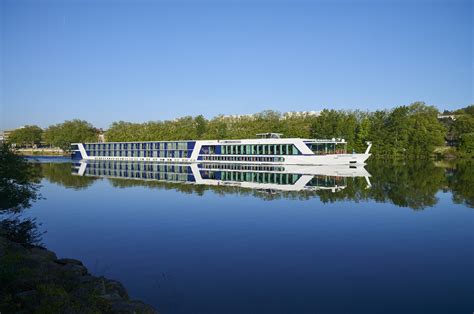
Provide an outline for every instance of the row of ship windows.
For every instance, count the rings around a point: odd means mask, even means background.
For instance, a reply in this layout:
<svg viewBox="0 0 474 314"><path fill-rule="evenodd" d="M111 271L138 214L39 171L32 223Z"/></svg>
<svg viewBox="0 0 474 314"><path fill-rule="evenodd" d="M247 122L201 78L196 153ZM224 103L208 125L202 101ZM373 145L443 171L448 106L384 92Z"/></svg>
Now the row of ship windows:
<svg viewBox="0 0 474 314"><path fill-rule="evenodd" d="M191 156L192 150L178 150L162 151L164 150L158 151L146 151L142 150L138 151L133 151L127 150L129 151L90 151L86 153L90 156L94 156L117 157L160 157L183 158L187 158Z"/></svg>
<svg viewBox="0 0 474 314"><path fill-rule="evenodd" d="M87 165L87 169L119 170L145 171L156 172L190 173L191 173L190 166L156 164L152 164L136 162L127 162L105 161L100 162L95 162ZM286 168L279 166L263 165L241 164L200 164L200 170L232 170L239 171L237 170L250 171L284 171ZM79 167L79 164L75 165Z"/></svg>
<svg viewBox="0 0 474 314"><path fill-rule="evenodd" d="M111 150L134 149L188 149L188 142L160 142L158 143L107 143L87 144L83 144L86 150Z"/></svg>
<svg viewBox="0 0 474 314"><path fill-rule="evenodd" d="M221 180L224 181L250 182L259 183L266 183L283 185L294 184L302 175L294 174L270 173L266 173L262 172L258 173L246 172L222 172L221 176Z"/></svg>
<svg viewBox="0 0 474 314"><path fill-rule="evenodd" d="M346 185L346 177L326 176L321 175L317 175L312 178L306 185L307 186L322 187L327 187L342 186Z"/></svg>
<svg viewBox="0 0 474 314"><path fill-rule="evenodd" d="M223 181L246 182L260 183L281 184L285 185L289 184L293 184L302 176L297 174L267 173L269 172L241 172L223 171L215 173L213 172L203 176L212 179L216 179ZM183 181L189 181L190 177L186 174L164 173L159 173L135 171L96 169L89 169L84 172L88 175L97 176L110 176L126 178L155 179L153 180ZM219 173L220 179L216 177Z"/></svg>
<svg viewBox="0 0 474 314"><path fill-rule="evenodd" d="M211 156L202 156L202 160L207 161L235 161L256 162L284 162L285 159L282 157L272 157L246 156L227 156L217 155L213 155Z"/></svg>
<svg viewBox="0 0 474 314"><path fill-rule="evenodd" d="M292 144L259 144L257 145L224 145L220 147L220 153L224 155L297 155L300 153L296 146ZM219 150L219 146L203 146L201 152L204 154L214 154Z"/></svg>
<svg viewBox="0 0 474 314"><path fill-rule="evenodd" d="M91 169L85 172L87 175L100 176L110 176L126 178L130 178L151 179L158 180L181 181L189 181L188 174L164 173L142 172L138 171L132 172L134 171L118 170L92 169Z"/></svg>
<svg viewBox="0 0 474 314"><path fill-rule="evenodd" d="M97 163L92 163L87 165L88 169L94 169L117 170L126 170L139 171L162 172L185 173L190 172L190 166L168 165L163 165L139 163L130 163L102 162Z"/></svg>
<svg viewBox="0 0 474 314"><path fill-rule="evenodd" d="M283 171L286 169L283 167L278 166L260 165L238 164L204 164L203 163L202 168L216 170L224 169L225 170L236 170L257 171Z"/></svg>

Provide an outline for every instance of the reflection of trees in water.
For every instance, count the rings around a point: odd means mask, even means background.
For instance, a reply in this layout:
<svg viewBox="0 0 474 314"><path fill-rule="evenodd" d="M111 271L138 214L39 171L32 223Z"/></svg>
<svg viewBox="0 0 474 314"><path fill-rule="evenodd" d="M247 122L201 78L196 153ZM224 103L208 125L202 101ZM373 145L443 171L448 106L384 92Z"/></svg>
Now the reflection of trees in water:
<svg viewBox="0 0 474 314"><path fill-rule="evenodd" d="M372 174L372 187L370 190L370 197L375 200L383 202L390 201L399 206L408 207L415 209L421 209L435 205L437 202L436 193L441 190L447 190L452 192L453 196L453 202L464 204L470 207L474 207L474 171L472 161L460 160L449 163L445 163L443 167L437 166L432 161L386 162L377 160L368 164L367 170Z"/></svg>
<svg viewBox="0 0 474 314"><path fill-rule="evenodd" d="M469 207L474 208L474 161L469 160L467 161L459 162L453 165L447 169L447 182L449 187L453 194L453 202L459 204L463 204Z"/></svg>
<svg viewBox="0 0 474 314"><path fill-rule="evenodd" d="M398 206L412 208L417 210L432 206L437 203L436 193L445 186L446 182L444 169L436 167L432 162L420 161L405 163L375 161L368 166L368 170L372 175L372 187L368 188L364 177L347 178L345 188L334 192L330 190L322 190L312 191L308 190L298 191L270 191L254 190L231 186L209 186L167 182L118 179L109 179L114 187L143 186L151 188L173 189L185 193L196 193L201 195L208 190L221 195L229 194L252 195L266 200L285 199L305 200L310 198L319 197L323 203L345 200L351 201L374 200L378 202L390 202Z"/></svg>
<svg viewBox="0 0 474 314"><path fill-rule="evenodd" d="M427 207L434 206L437 202L436 194L445 184L445 179L444 170L435 166L433 162L429 161L393 162L388 163L381 160L368 164L368 171L373 175L372 186L370 193L370 197L379 202L384 202L389 201L396 205L404 207L409 207L418 210Z"/></svg>
<svg viewBox="0 0 474 314"><path fill-rule="evenodd" d="M42 197L38 194L40 173L37 168L28 163L21 157L14 154L8 145L0 144L0 235L24 245L39 244L41 240L41 233L38 231L35 219L21 217L21 212L25 209L30 207L32 203Z"/></svg>
<svg viewBox="0 0 474 314"><path fill-rule="evenodd" d="M109 179L113 186L122 188L130 186L145 186L151 188L173 189L185 193L195 193L200 195L209 190L221 195L229 194L252 195L267 200L285 199L306 200L318 196L323 203L345 200L352 201L374 200L378 202L390 202L401 207L407 207L417 210L433 206L437 203L436 193L447 186L452 191L454 202L474 207L474 171L471 163L462 162L452 165L453 169L448 177L445 169L438 167L431 161L415 161L403 162L375 160L367 165L367 169L372 176L371 179L372 187L368 188L364 177L347 178L345 188L335 192L330 190L304 191L289 191L277 192L254 190L231 186L212 186L165 182L135 180Z"/></svg>
<svg viewBox="0 0 474 314"><path fill-rule="evenodd" d="M96 177L90 177L74 175L71 174L71 163L40 163L41 170L43 177L52 183L58 184L65 187L78 190L87 188L93 184L97 179Z"/></svg>
<svg viewBox="0 0 474 314"><path fill-rule="evenodd" d="M184 183L134 179L107 178L113 187L122 188L137 186L157 189L174 190L184 193L202 195L207 191L220 195L230 194L256 197L266 200L288 199L303 200L319 197L323 203L341 201L357 201L374 200L378 202L389 202L401 207L407 207L417 210L433 206L437 203L436 193L442 189L452 190L454 202L474 207L474 172L472 162L457 162L440 168L430 161L407 161L403 162L374 160L367 165L367 170L372 176L370 180L373 186L368 189L365 177L347 178L345 188L334 192L330 190L277 191L255 190L233 186L219 186L188 184ZM89 187L98 178L76 176L71 174L71 165L67 163L41 164L43 175L50 181L71 188L80 189Z"/></svg>

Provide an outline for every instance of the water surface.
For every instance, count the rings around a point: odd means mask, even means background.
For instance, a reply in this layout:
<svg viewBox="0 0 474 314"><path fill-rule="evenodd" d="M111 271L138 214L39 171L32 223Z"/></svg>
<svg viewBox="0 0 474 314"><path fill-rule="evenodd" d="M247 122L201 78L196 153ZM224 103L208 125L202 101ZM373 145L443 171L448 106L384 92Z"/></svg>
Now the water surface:
<svg viewBox="0 0 474 314"><path fill-rule="evenodd" d="M28 212L42 223L41 228L47 231L42 242L61 257L72 257L82 260L91 272L121 281L132 296L153 305L162 313L418 313L471 313L474 308L474 247L474 171L471 163L453 165L428 162L394 163L373 162L366 167L370 185L364 176L345 177L320 175L310 189L282 191L277 188L242 188L242 176L235 185L199 185L185 180L161 181L139 178L114 178L110 176L86 174L80 177L72 164L43 162L38 165L43 175L41 193L46 199L36 203Z"/></svg>

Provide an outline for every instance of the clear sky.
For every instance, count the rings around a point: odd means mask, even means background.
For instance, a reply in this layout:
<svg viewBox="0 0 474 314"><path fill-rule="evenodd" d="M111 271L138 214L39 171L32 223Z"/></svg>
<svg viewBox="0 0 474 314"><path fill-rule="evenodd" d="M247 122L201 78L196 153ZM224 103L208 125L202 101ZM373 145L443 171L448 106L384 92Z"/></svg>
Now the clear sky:
<svg viewBox="0 0 474 314"><path fill-rule="evenodd" d="M44 126L75 118L84 119L99 127L107 128L113 121L123 120L136 122L171 119L182 116L202 114L209 118L219 114L247 114L269 109L288 111L319 110L323 108L371 110L392 107L420 100L443 109L460 108L473 102L473 1L173 1L42 1L0 0L1 20L1 111L0 128L10 128L28 124Z"/></svg>

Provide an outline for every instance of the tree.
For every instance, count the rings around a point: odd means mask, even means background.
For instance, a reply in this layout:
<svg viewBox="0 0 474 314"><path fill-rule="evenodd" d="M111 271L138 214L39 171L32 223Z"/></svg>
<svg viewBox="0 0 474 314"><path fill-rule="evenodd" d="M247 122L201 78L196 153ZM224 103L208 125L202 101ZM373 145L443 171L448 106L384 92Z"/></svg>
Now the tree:
<svg viewBox="0 0 474 314"><path fill-rule="evenodd" d="M455 133L458 137L462 135L462 134L474 132L474 115L462 115L457 117L453 124L453 128Z"/></svg>
<svg viewBox="0 0 474 314"><path fill-rule="evenodd" d="M41 140L42 140L43 130L39 127L35 125L27 126L15 130L9 135L8 142L17 146L28 146L32 147L36 145L40 144Z"/></svg>
<svg viewBox="0 0 474 314"><path fill-rule="evenodd" d="M411 104L408 108L409 109L408 134L407 153L411 156L427 156L431 154L437 146L443 145L445 135L447 130L439 121L437 117L438 113L437 109L431 106L428 106L421 102Z"/></svg>
<svg viewBox="0 0 474 314"><path fill-rule="evenodd" d="M456 109L455 114L460 115L466 114L473 115L474 115L474 104L472 104L468 106L457 110Z"/></svg>
<svg viewBox="0 0 474 314"><path fill-rule="evenodd" d="M467 153L474 153L474 132L470 132L472 133L467 133L463 134L460 136L459 147L460 150Z"/></svg>
<svg viewBox="0 0 474 314"><path fill-rule="evenodd" d="M37 200L39 196L37 191L39 187L38 182L39 175L35 172L35 168L22 157L14 154L9 145L4 144L0 144L0 214L4 212L11 212L16 213L22 210L22 209L30 207L31 203Z"/></svg>
<svg viewBox="0 0 474 314"><path fill-rule="evenodd" d="M194 119L196 126L196 134L197 138L202 138L202 136L206 133L207 129L208 122L201 114Z"/></svg>
<svg viewBox="0 0 474 314"><path fill-rule="evenodd" d="M97 141L98 131L89 123L85 121L76 119L74 120L66 121L63 123L54 125L47 128L44 133L44 138L47 143L60 148L66 151L69 151L71 143L93 142Z"/></svg>
<svg viewBox="0 0 474 314"><path fill-rule="evenodd" d="M324 109L319 115L287 113L283 115L276 111L268 110L253 115L231 116L219 115L210 120L206 120L202 115L193 118L189 116L180 118L170 121L159 121L143 123L114 122L107 132L106 137L109 141L140 141L222 139L237 139L254 138L256 133L272 132L283 133L285 137L314 138L344 138L348 143L348 151L354 149L359 152L365 150L367 141L371 141L373 145L373 154L379 156L396 157L425 157L433 153L435 147L443 144L444 140L454 127L448 127L437 119L439 110L420 101L407 106L398 106L391 110L387 110L371 112L332 110ZM466 133L474 132L474 117L465 112L470 112L470 107L464 108L457 124L457 131Z"/></svg>

